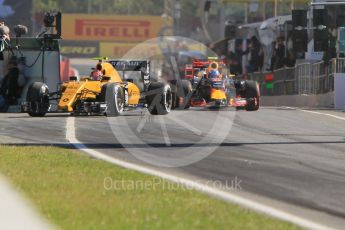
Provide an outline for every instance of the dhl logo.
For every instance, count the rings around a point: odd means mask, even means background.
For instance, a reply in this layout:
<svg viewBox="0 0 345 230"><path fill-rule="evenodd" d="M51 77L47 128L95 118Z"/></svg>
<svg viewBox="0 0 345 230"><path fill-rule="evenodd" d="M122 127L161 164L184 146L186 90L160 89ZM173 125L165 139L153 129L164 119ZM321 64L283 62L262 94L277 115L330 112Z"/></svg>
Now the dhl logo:
<svg viewBox="0 0 345 230"><path fill-rule="evenodd" d="M104 20L98 19L100 20L92 19L94 20L88 19L77 19L75 22L75 31L77 36L81 36L111 38L139 38L146 39L150 38L150 26L151 26L149 21L139 21L117 20Z"/></svg>

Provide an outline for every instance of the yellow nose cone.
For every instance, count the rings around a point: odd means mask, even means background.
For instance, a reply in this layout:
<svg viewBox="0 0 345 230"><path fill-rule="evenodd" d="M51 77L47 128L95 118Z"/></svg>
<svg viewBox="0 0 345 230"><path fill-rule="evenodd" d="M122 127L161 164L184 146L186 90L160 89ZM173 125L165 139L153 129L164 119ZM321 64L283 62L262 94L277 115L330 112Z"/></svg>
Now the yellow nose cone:
<svg viewBox="0 0 345 230"><path fill-rule="evenodd" d="M222 90L212 89L211 94L211 99L216 100L225 100L227 99L226 96L225 92Z"/></svg>

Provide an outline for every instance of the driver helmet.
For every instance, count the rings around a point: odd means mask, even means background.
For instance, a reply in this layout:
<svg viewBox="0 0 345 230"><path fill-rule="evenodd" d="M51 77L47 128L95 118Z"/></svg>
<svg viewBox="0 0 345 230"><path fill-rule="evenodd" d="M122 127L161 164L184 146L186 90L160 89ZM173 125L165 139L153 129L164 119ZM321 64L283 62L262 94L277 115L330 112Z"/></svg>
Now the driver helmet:
<svg viewBox="0 0 345 230"><path fill-rule="evenodd" d="M220 76L220 72L217 70L211 70L209 74L209 78L218 78Z"/></svg>
<svg viewBox="0 0 345 230"><path fill-rule="evenodd" d="M91 72L90 76L92 80L97 81L101 80L101 79L103 75L101 69L102 71L102 66L99 62L99 64L97 64L96 68L92 68L93 71Z"/></svg>

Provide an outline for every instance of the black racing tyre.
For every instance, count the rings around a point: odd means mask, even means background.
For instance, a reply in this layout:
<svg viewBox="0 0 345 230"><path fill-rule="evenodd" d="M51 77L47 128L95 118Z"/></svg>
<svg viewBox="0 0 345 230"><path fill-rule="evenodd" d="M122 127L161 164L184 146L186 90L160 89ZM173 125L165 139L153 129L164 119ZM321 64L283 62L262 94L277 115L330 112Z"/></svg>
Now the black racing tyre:
<svg viewBox="0 0 345 230"><path fill-rule="evenodd" d="M172 104L171 109L174 110L178 108L179 108L179 99L176 92L172 92Z"/></svg>
<svg viewBox="0 0 345 230"><path fill-rule="evenodd" d="M103 96L101 91L101 97L104 97L107 107L105 114L109 117L116 117L122 114L124 110L125 104L125 97L124 88L122 87L118 84L114 83L109 83L111 84L106 84L101 88L105 90L105 94L103 91Z"/></svg>
<svg viewBox="0 0 345 230"><path fill-rule="evenodd" d="M259 110L260 102L260 95L258 83L255 81L246 81L245 97L246 97L248 103L246 107L244 108L248 111L255 111Z"/></svg>
<svg viewBox="0 0 345 230"><path fill-rule="evenodd" d="M41 82L35 82L30 85L28 89L26 100L30 105L30 111L27 113L32 117L43 117L48 111L50 106L49 99L49 90L47 85Z"/></svg>
<svg viewBox="0 0 345 230"><path fill-rule="evenodd" d="M181 80L176 83L176 85L174 85L174 89L172 93L173 102L172 103L172 109L179 109L177 108L184 109L189 109L190 107L190 100L192 92L192 85L190 81L188 80ZM183 98L183 104L180 104L180 98Z"/></svg>
<svg viewBox="0 0 345 230"><path fill-rule="evenodd" d="M169 84L165 84L161 82L154 82L149 85L148 92L146 98L146 100L148 104L148 109L152 116L153 115L166 115L171 112L172 102L172 92L171 88Z"/></svg>
<svg viewBox="0 0 345 230"><path fill-rule="evenodd" d="M172 94L172 104L171 109L174 110L178 108L179 106L178 93L179 91L178 86L178 82L176 81L173 81L169 82L171 88Z"/></svg>

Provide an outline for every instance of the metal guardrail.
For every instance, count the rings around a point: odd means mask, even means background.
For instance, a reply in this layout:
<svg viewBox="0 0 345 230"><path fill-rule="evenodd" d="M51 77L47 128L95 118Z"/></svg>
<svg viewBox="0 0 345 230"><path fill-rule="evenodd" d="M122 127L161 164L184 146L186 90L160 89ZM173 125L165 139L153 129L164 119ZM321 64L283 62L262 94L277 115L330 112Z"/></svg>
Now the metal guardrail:
<svg viewBox="0 0 345 230"><path fill-rule="evenodd" d="M298 65L297 64L295 73L296 77L296 85L297 93L300 94L312 94L313 81L312 80L312 67L310 63L303 63Z"/></svg>
<svg viewBox="0 0 345 230"><path fill-rule="evenodd" d="M272 72L265 72L249 74L248 78L259 82L261 86L261 94L265 96L291 95L304 94L312 95L319 94L323 94L334 91L334 75L337 73L345 73L345 58L339 59L340 58L331 60L326 66L326 63L322 61L314 63L307 62L298 64L292 68L284 68L276 70ZM273 84L273 87L267 87L267 86ZM267 81L268 78L272 81Z"/></svg>
<svg viewBox="0 0 345 230"><path fill-rule="evenodd" d="M333 63L334 67L333 66L334 73L345 73L345 58L339 58L337 59L333 59L331 62Z"/></svg>

